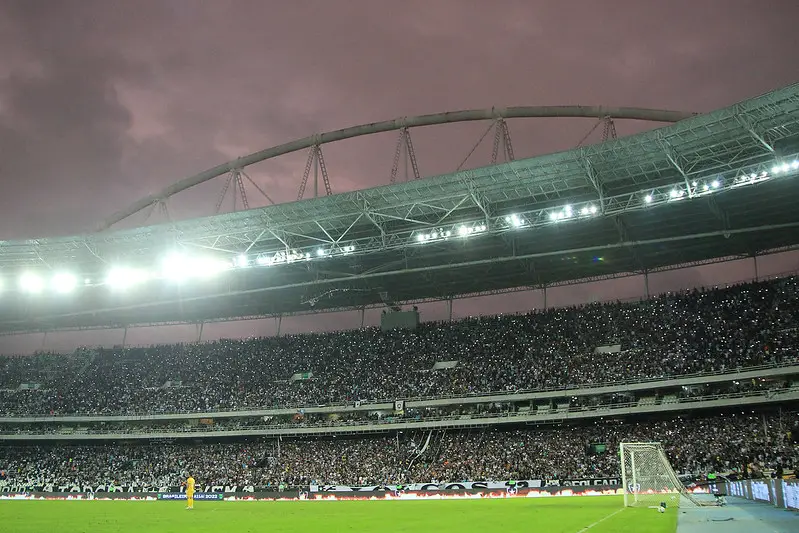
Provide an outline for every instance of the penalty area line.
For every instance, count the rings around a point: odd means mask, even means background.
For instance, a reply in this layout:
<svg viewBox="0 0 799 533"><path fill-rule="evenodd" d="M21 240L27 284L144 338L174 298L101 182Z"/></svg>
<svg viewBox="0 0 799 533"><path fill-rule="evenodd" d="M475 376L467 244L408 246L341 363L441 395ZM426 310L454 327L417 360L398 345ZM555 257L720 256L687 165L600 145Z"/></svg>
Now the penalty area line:
<svg viewBox="0 0 799 533"><path fill-rule="evenodd" d="M595 522L585 527L576 533L583 533L587 531L601 523L609 519L623 511L626 508L622 507L622 508L615 511Z"/></svg>

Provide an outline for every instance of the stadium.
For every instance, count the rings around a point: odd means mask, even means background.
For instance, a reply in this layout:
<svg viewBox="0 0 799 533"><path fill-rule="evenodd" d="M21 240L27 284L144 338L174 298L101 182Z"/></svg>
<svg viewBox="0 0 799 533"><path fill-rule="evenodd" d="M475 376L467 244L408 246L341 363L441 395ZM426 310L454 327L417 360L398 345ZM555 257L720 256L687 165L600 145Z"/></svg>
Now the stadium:
<svg viewBox="0 0 799 533"><path fill-rule="evenodd" d="M0 335L115 329L125 331L120 346L0 358L0 500L3 516L3 531L88 530L122 531L134 519L140 531L272 528L283 531L441 528L467 531L535 524L550 531L718 531L713 523L735 520L739 527L796 528L799 515L775 510L799 509L799 358L799 281L794 272L762 277L758 264L799 248L799 88L798 83L707 114L632 108L550 107L494 108L411 117L319 134L242 157L176 183L106 218L93 234L0 243L1 298ZM491 165L433 177L420 176L410 135L415 127L483 120L495 134ZM390 185L333 195L322 152L324 144L385 131L399 132ZM202 327L208 323L344 311L364 312L381 308L381 326L334 332L203 342ZM553 154L516 160L507 121L539 117L583 117L604 128L603 142ZM242 211L134 228L117 228L136 212L162 210L171 196L218 177ZM250 209L245 190L257 186L246 170L252 164L301 149L309 153L297 201ZM648 276L671 270L732 261L751 262L753 276L741 283L667 294L650 294ZM561 286L636 276L642 279L646 298L561 308L546 305L546 291ZM541 291L545 306L524 314L452 319L453 300L522 291ZM196 324L199 342L143 347L127 346L127 328ZM614 120L653 120L666 126L616 139ZM450 320L424 323L417 305L444 301ZM194 514L184 511L187 477L197 479Z"/></svg>

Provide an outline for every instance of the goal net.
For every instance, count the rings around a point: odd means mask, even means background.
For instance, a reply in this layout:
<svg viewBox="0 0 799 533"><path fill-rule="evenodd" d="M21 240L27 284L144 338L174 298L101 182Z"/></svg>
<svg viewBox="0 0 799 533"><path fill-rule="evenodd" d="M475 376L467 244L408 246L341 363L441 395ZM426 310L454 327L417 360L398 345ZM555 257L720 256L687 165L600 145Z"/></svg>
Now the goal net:
<svg viewBox="0 0 799 533"><path fill-rule="evenodd" d="M638 443L621 443L620 448L620 456L624 501L624 506L639 507L658 507L664 502L669 506L677 507L681 505L701 506L713 504L699 500L688 490L678 478L667 457L660 443Z"/></svg>

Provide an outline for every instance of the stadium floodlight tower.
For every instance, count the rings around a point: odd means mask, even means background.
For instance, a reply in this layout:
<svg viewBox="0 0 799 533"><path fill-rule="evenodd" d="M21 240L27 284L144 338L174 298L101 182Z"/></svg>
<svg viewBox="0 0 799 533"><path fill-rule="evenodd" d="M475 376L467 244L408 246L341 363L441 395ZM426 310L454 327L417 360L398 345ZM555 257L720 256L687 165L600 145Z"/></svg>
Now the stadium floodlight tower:
<svg viewBox="0 0 799 533"><path fill-rule="evenodd" d="M713 505L713 503L700 501L692 492L687 490L672 467L660 443L655 442L620 443L620 451L622 482L625 507L644 507L659 508L663 502L678 507L683 504L699 506Z"/></svg>

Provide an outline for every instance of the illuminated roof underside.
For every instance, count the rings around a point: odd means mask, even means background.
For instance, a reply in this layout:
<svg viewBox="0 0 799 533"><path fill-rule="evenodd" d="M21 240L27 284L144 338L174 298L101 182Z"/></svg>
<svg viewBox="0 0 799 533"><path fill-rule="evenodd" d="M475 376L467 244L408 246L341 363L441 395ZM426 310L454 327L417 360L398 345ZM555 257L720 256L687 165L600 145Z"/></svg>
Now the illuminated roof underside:
<svg viewBox="0 0 799 533"><path fill-rule="evenodd" d="M70 295L8 293L0 297L0 333L271 316L363 307L555 285L587 278L600 278L660 270L685 263L746 256L799 245L799 83L728 108L642 134L570 151L399 184L166 225L68 238L0 243L0 269L7 285L23 272L66 269L80 277L78 289ZM122 291L112 290L104 281L110 267L152 269L164 255L173 252L236 265L211 278L182 283L158 279Z"/></svg>

